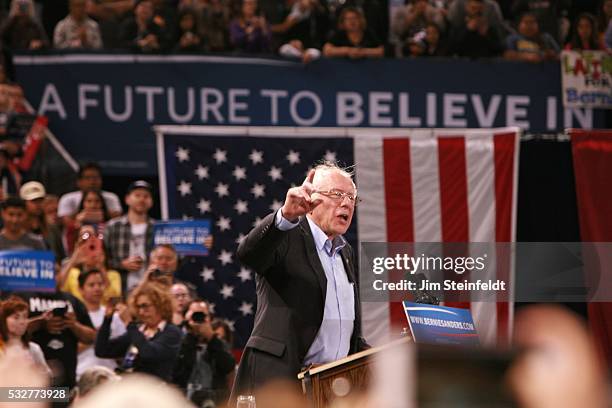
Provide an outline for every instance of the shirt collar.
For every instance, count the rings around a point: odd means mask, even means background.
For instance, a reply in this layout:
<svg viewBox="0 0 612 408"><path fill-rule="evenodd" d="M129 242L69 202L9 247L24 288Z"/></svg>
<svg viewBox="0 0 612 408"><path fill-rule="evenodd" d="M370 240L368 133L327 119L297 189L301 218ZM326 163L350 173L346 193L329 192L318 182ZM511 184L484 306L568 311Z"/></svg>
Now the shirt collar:
<svg viewBox="0 0 612 408"><path fill-rule="evenodd" d="M332 242L317 224L307 215L307 219L311 229L315 243L316 248L319 250L324 250L329 256L334 252L340 251L347 243L342 235L337 236Z"/></svg>
<svg viewBox="0 0 612 408"><path fill-rule="evenodd" d="M155 334L156 334L163 331L165 328L167 324L168 323L164 320L162 320L157 326L155 333L150 338L155 336ZM139 330L143 333L145 333L146 329L146 325L142 324L139 328Z"/></svg>

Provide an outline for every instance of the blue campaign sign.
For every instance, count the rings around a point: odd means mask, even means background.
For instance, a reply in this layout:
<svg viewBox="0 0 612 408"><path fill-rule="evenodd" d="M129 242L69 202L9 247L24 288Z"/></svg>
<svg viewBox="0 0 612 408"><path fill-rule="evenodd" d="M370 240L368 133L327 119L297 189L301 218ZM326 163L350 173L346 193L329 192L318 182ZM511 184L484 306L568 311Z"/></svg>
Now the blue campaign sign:
<svg viewBox="0 0 612 408"><path fill-rule="evenodd" d="M55 255L50 251L10 250L5 251L0 251L0 290L5 291L55 291Z"/></svg>
<svg viewBox="0 0 612 408"><path fill-rule="evenodd" d="M310 64L274 59L184 55L156 56L152 55L59 54L55 55L16 55L14 61L17 81L23 86L26 97L38 114L48 117L50 127L71 154L83 161L98 161L108 174L155 175L155 140L151 126L165 124L226 126L263 126L373 128L482 128L517 126L532 132L559 132L568 127L587 128L605 128L604 111L589 109L563 109L559 62L534 64L499 61L473 61L450 59L418 59L359 61L323 58Z"/></svg>
<svg viewBox="0 0 612 408"><path fill-rule="evenodd" d="M477 346L480 344L470 310L441 306L415 303L404 301L403 305L414 340L418 343L441 344L462 345Z"/></svg>
<svg viewBox="0 0 612 408"><path fill-rule="evenodd" d="M204 244L205 240L210 234L210 220L206 219L200 220L178 221L172 221L156 222L154 226L154 245L167 244L173 245L179 255L198 256L204 256L208 255L208 250Z"/></svg>

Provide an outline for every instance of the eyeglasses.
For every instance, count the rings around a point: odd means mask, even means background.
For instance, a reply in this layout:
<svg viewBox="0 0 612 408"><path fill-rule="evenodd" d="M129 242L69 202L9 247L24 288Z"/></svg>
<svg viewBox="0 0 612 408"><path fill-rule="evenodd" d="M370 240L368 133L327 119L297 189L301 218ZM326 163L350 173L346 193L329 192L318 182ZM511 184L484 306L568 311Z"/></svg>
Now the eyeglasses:
<svg viewBox="0 0 612 408"><path fill-rule="evenodd" d="M346 196L355 207L358 203L362 201L357 194L350 193L344 192L337 190L317 190L313 192L315 192L326 196L337 202L342 202Z"/></svg>
<svg viewBox="0 0 612 408"><path fill-rule="evenodd" d="M136 307L139 310L144 309L142 310L146 310L152 307L152 304L150 303L144 303L140 304L137 304Z"/></svg>

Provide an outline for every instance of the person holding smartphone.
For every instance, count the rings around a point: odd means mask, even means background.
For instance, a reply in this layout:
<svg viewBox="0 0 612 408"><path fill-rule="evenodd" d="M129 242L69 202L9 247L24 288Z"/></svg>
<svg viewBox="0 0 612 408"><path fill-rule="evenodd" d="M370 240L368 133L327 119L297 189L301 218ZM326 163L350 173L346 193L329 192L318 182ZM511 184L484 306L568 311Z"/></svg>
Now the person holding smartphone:
<svg viewBox="0 0 612 408"><path fill-rule="evenodd" d="M234 375L235 360L231 354L226 350L222 341L217 338L212 326L212 319L207 302L197 298L189 304L186 315L187 327L187 333L183 338L178 357L173 370L172 381L186 392L186 396L198 406L203 406L206 402L210 407L212 403L218 405L225 403L229 395Z"/></svg>
<svg viewBox="0 0 612 408"><path fill-rule="evenodd" d="M128 300L129 312L124 315L127 331L122 336L111 338L111 328L114 312L119 310L117 306L113 308L107 308L105 316L96 338L95 355L101 358L123 358L120 369L125 372L138 372L153 375L165 381L170 381L172 377L172 369L179 351L182 334L180 329L171 323L173 309L171 296L167 288L156 283L147 282L136 287L132 292Z"/></svg>
<svg viewBox="0 0 612 408"><path fill-rule="evenodd" d="M108 307L104 305L102 301L106 286L105 280L102 271L95 269L81 272L78 277L78 281L79 289L91 320L96 330L100 328L106 314L107 307L116 310L112 315L111 328L111 338L118 337L126 332L126 324L123 320L127 320L125 312L127 308L121 297L111 297L107 302ZM103 366L113 370L118 367L116 361L112 359L103 359L95 356L94 348L90 345L79 343L79 350L77 368L76 372L78 380L83 373L88 369L95 366Z"/></svg>
<svg viewBox="0 0 612 408"><path fill-rule="evenodd" d="M82 301L84 300L79 282L80 275L91 270L96 270L100 272L104 284L104 288L101 301L105 304L110 298L122 296L121 278L120 273L107 267L107 259L102 238L91 225L87 225L80 228L73 253L66 263L62 267L58 277L59 284L62 290L70 293Z"/></svg>

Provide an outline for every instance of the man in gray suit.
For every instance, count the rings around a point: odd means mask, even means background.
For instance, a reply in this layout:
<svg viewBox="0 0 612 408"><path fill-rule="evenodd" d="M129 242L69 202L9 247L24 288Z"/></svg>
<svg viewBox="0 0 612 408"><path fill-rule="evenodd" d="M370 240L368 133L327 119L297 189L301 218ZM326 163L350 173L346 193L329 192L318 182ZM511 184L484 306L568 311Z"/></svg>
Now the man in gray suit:
<svg viewBox="0 0 612 408"><path fill-rule="evenodd" d="M256 270L257 309L254 328L248 341L238 370L230 404L234 404L238 394L248 394L265 382L275 379L295 379L301 368L314 364L324 364L369 347L361 336L359 292L353 250L342 236L350 226L357 201L357 191L350 173L331 163L324 163L311 170L301 186L289 189L283 207L263 219L239 245L238 255L242 263Z"/></svg>

